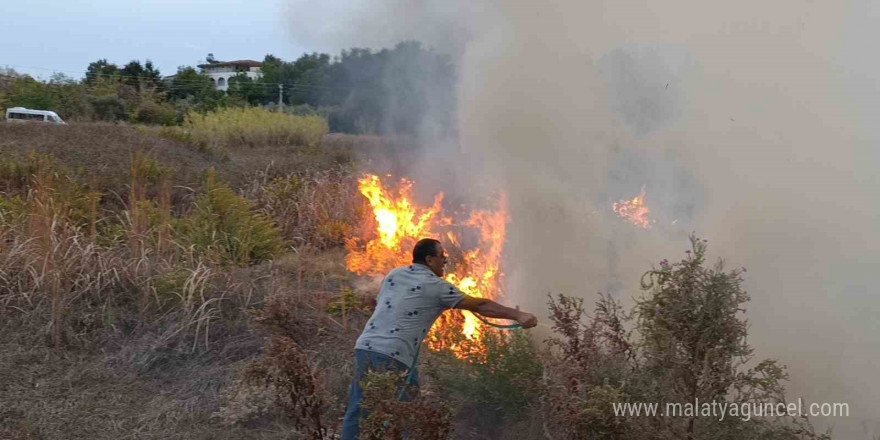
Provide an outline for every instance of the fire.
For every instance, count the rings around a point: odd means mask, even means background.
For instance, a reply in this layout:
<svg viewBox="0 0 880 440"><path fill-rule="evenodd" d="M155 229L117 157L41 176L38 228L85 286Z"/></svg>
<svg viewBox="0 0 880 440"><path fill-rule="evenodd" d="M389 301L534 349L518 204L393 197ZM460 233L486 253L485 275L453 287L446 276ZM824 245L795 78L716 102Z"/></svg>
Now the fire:
<svg viewBox="0 0 880 440"><path fill-rule="evenodd" d="M377 176L368 175L359 180L359 188L361 193L368 201L372 207L377 237L368 241L363 252L357 249L359 240L355 239L349 242L349 253L347 257L347 269L358 274L383 275L394 268L409 264L411 257L407 249L411 249L417 239L426 237L437 238L431 228L435 225L447 224L451 221L443 217L441 210L443 193L437 195L432 206L425 208L414 206L411 201L412 182L401 179L396 197L386 190Z"/></svg>
<svg viewBox="0 0 880 440"><path fill-rule="evenodd" d="M645 187L643 184L640 195L630 200L622 200L613 204L612 208L615 213L632 223L645 229L651 228L651 222L647 216L651 211L645 204Z"/></svg>
<svg viewBox="0 0 880 440"><path fill-rule="evenodd" d="M385 186L377 176L367 174L359 182L359 190L369 203L373 214L362 237L349 240L346 262L349 270L360 275L382 276L394 268L410 264L412 247L420 238L435 238L443 242L451 261L445 279L459 287L462 292L470 296L494 299L501 296L504 275L500 265L506 234L507 220L506 199L500 196L496 210L472 210L463 222L456 222L455 218L444 213L442 207L444 194L436 194L432 206L417 206L412 199L413 181L400 179L395 191ZM433 349L451 348L460 358L479 350L480 334L484 331L482 323L469 313L456 312L444 314L433 327L428 338L428 346ZM467 250L463 243L473 244Z"/></svg>

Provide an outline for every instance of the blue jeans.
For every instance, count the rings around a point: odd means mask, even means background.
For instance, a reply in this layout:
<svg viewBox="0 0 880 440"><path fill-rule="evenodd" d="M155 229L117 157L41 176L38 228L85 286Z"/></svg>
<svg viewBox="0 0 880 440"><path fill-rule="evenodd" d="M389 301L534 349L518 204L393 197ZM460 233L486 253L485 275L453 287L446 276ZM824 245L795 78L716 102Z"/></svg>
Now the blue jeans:
<svg viewBox="0 0 880 440"><path fill-rule="evenodd" d="M408 367L403 363L383 354L365 350L355 349L355 372L350 390L350 397L342 428L341 440L359 440L359 423L361 419L367 417L366 411L360 411L360 405L363 398L363 391L360 385L369 371L397 371L401 372L408 371ZM412 377L411 386L419 386L417 372Z"/></svg>

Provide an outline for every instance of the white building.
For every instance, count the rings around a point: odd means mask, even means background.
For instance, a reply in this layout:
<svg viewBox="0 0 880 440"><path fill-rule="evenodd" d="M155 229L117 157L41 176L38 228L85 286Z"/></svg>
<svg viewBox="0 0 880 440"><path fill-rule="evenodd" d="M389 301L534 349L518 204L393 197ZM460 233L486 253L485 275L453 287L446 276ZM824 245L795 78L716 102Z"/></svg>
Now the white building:
<svg viewBox="0 0 880 440"><path fill-rule="evenodd" d="M262 78L261 68L263 63L251 60L236 60L238 61L218 62L214 62L198 65L204 74L210 77L217 90L226 91L229 86L229 79L243 73L248 77L253 79Z"/></svg>

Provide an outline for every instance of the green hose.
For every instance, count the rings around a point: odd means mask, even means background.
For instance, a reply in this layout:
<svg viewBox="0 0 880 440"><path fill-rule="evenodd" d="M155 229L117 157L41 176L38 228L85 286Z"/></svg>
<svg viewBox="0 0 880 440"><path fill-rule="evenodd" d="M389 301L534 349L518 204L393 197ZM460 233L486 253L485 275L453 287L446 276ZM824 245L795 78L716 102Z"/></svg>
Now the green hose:
<svg viewBox="0 0 880 440"><path fill-rule="evenodd" d="M494 328L498 329L507 330L511 330L522 329L521 324L509 324L505 325L501 324L496 324L488 321L480 315L474 313L473 315L482 322L487 325Z"/></svg>

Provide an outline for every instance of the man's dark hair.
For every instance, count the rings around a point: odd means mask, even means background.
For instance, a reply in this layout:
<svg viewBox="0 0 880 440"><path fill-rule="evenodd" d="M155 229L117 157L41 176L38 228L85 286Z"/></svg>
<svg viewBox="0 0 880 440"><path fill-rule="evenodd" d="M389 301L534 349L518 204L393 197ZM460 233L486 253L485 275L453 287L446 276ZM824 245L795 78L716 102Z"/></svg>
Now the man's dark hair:
<svg viewBox="0 0 880 440"><path fill-rule="evenodd" d="M429 238L425 238L418 241L414 247L413 252L413 258L412 262L427 265L426 261L426 257L431 256L436 256L437 246L441 242L438 240Z"/></svg>

